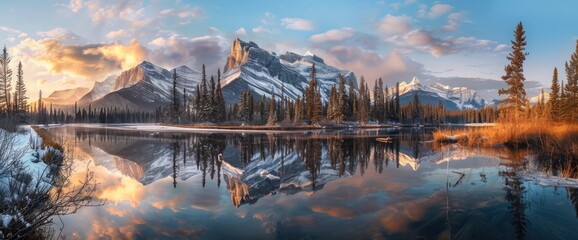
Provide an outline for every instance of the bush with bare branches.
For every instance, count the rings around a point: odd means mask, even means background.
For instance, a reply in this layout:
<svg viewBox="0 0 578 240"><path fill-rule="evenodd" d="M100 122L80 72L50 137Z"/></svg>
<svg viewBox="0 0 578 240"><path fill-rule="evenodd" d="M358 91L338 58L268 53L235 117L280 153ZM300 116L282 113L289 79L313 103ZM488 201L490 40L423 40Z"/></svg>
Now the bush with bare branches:
<svg viewBox="0 0 578 240"><path fill-rule="evenodd" d="M29 147L15 148L19 144L15 144L17 133L10 133L0 129L0 180L0 239L41 238L50 238L54 236L52 225L60 216L75 213L80 207L102 205L104 201L93 201L92 196L97 186L92 172L88 171L85 177L79 182L71 182L71 176L73 169L72 159L66 158L72 154L49 147L41 147L36 140L31 139ZM29 168L32 164L41 164L35 166L45 166L40 171ZM26 157L32 150L33 161Z"/></svg>

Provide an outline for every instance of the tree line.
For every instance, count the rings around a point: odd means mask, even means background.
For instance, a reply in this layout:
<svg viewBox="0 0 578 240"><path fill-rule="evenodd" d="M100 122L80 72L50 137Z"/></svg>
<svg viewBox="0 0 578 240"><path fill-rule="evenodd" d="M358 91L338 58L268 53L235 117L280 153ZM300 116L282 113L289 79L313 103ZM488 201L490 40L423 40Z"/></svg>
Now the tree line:
<svg viewBox="0 0 578 240"><path fill-rule="evenodd" d="M222 92L220 68L216 76L207 77L205 66L203 64L201 81L192 94L187 94L187 90L183 89L181 98L177 89L177 73L173 71L173 96L170 104L161 110L164 116L164 122L175 124L205 123L231 125L239 124L258 125L303 125L368 123L379 124L395 123L410 124L440 124L444 123L493 122L498 116L495 108L491 107L477 110L473 109L454 111L447 110L440 101L435 105L421 103L417 94L413 96L413 100L409 103L401 105L400 100L399 82L391 88L384 84L381 78L375 81L372 92L362 75L358 91L352 81L346 82L345 77L340 74L338 83L332 86L327 101L323 101L322 92L318 84L314 63L310 70L309 81L303 95L294 100L286 96L283 82L278 90L274 90L269 96L263 95L255 95L249 90L242 91L239 96L239 102L226 105Z"/></svg>

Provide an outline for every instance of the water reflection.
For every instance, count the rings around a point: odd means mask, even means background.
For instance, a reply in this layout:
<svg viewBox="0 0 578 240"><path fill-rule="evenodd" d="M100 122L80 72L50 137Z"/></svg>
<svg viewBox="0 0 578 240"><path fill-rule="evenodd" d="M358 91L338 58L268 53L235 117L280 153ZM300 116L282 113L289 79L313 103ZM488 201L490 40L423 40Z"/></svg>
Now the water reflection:
<svg viewBox="0 0 578 240"><path fill-rule="evenodd" d="M50 130L66 136L75 147L75 160L92 160L104 182L101 197L114 199L105 209L86 210L68 219L69 231L83 237L102 236L176 238L196 236L204 238L230 238L241 235L245 238L313 238L317 237L392 238L547 238L552 235L570 237L572 228L578 226L578 190L571 188L562 188L566 194L528 182L523 175L536 166L530 153L522 151L494 151L463 149L453 146L432 150L430 129L418 129L261 134L219 133L158 133L64 127ZM387 136L393 139L390 143L377 142L374 138ZM84 233L81 221L96 228ZM120 236L120 232L131 232L131 235Z"/></svg>

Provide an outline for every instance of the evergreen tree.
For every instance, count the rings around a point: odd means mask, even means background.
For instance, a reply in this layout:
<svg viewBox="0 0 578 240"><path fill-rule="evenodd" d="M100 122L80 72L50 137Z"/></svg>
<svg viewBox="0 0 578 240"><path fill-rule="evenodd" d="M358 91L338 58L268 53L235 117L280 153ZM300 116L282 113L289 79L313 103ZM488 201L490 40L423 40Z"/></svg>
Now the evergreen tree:
<svg viewBox="0 0 578 240"><path fill-rule="evenodd" d="M6 47L4 47L1 55L0 56L0 111L7 111L11 109L10 104L11 100L10 97L12 76L12 71L9 67L11 60L10 56L8 54Z"/></svg>
<svg viewBox="0 0 578 240"><path fill-rule="evenodd" d="M314 102L311 120L312 125L313 124L319 124L321 119L323 108L321 97L321 93L319 88L318 87L314 93Z"/></svg>
<svg viewBox="0 0 578 240"><path fill-rule="evenodd" d="M553 76L552 80L551 91L549 98L550 112L550 118L555 121L559 120L560 111L559 106L560 108L560 87L558 83L558 72L557 68L554 68Z"/></svg>
<svg viewBox="0 0 578 240"><path fill-rule="evenodd" d="M345 88L345 81L342 75L340 73L339 78L339 84L337 92L338 101L337 102L337 112L334 120L338 122L344 121L347 115L348 117L348 108L349 108L348 104L349 102L347 94Z"/></svg>
<svg viewBox="0 0 578 240"><path fill-rule="evenodd" d="M562 113L566 121L578 121L578 108L576 107L578 103L578 40L577 42L575 51L571 55L570 60L565 63L566 81L566 85L564 88L566 94L565 95L564 104L565 108Z"/></svg>
<svg viewBox="0 0 578 240"><path fill-rule="evenodd" d="M215 97L216 98L215 103L217 111L216 112L215 121L220 122L224 121L226 118L226 104L222 92L221 81L220 83L221 78L220 69L218 69L217 82Z"/></svg>
<svg viewBox="0 0 578 240"><path fill-rule="evenodd" d="M400 120L400 95L399 86L399 82L396 82L395 100L395 120L399 122Z"/></svg>
<svg viewBox="0 0 578 240"><path fill-rule="evenodd" d="M172 96L171 109L169 113L170 115L170 123L174 124L178 124L179 122L180 110L179 95L177 89L177 75L176 70L177 69L173 70L173 83Z"/></svg>
<svg viewBox="0 0 578 240"><path fill-rule="evenodd" d="M295 111L294 122L297 123L301 123L301 122L303 119L303 102L300 96L299 95L295 103Z"/></svg>
<svg viewBox="0 0 578 240"><path fill-rule="evenodd" d="M276 106L274 93L272 93L271 99L269 103L268 112L268 118L267 125L271 126L275 125L275 124L277 121Z"/></svg>
<svg viewBox="0 0 578 240"><path fill-rule="evenodd" d="M505 99L501 100L501 106L507 118L511 118L518 119L527 108L526 101L526 92L524 86L525 78L523 72L523 64L528 54L524 52L526 44L525 31L521 22L517 26L514 32L514 39L512 42L512 51L507 58L510 62L509 64L505 66L505 75L501 77L509 87L501 89L497 92L501 95L508 95Z"/></svg>
<svg viewBox="0 0 578 240"><path fill-rule="evenodd" d="M26 97L26 89L25 84L23 78L23 74L22 65L20 61L18 65L17 76L17 80L15 88L15 95L17 95L17 102L15 102L16 108L19 111L23 111L23 112L27 111L28 107L28 105L27 101L28 97Z"/></svg>
<svg viewBox="0 0 578 240"><path fill-rule="evenodd" d="M363 76L361 76L360 83L360 88L359 92L358 105L357 109L359 109L359 113L358 118L359 122L364 123L366 123L368 118L368 111L365 101L366 103L366 96L365 80Z"/></svg>
<svg viewBox="0 0 578 240"><path fill-rule="evenodd" d="M313 63L310 74L310 78L308 87L306 88L305 105L306 118L310 120L312 119L312 113L314 108L315 102L315 92L317 87L316 78L316 73L315 64Z"/></svg>
<svg viewBox="0 0 578 240"><path fill-rule="evenodd" d="M354 85L353 80L350 79L349 83L348 106L348 118L353 121L357 121L358 113L358 105L357 100L358 102L357 96Z"/></svg>

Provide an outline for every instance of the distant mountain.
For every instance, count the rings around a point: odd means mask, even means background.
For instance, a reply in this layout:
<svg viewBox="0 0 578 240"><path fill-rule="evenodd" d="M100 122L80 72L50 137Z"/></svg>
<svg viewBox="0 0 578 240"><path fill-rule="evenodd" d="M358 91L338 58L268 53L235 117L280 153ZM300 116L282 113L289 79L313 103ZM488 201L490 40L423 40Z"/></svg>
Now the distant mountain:
<svg viewBox="0 0 578 240"><path fill-rule="evenodd" d="M292 100L296 100L298 96L303 96L309 80L310 71L313 64L316 66L316 73L318 84L321 90L322 99L327 102L331 87L339 82L339 74L344 75L347 85L350 80L354 82L354 87L357 88L357 80L352 71L338 69L328 65L319 57L308 51L305 55L301 55L291 52L287 52L278 56L259 47L256 43L250 42L248 43L236 38L233 43L224 69L223 82L223 94L227 103L238 102L240 94L244 90L250 90L254 96L263 95L270 97L273 92L280 98L282 86L284 89L284 95Z"/></svg>
<svg viewBox="0 0 578 240"><path fill-rule="evenodd" d="M400 103L405 104L411 102L415 93L418 95L421 104L429 104L436 105L441 101L445 108L449 110L480 109L486 105L485 100L480 97L475 91L464 87L450 87L450 86L437 83L432 84L429 86L422 85L420 81L417 77L414 77L410 83L402 82L400 84ZM389 89L389 95L394 94L395 89L394 87Z"/></svg>
<svg viewBox="0 0 578 240"><path fill-rule="evenodd" d="M87 105L93 101L101 98L107 94L113 91L113 87L115 82L118 77L118 75L112 75L100 82L95 82L92 89L78 101L78 104L83 105Z"/></svg>
<svg viewBox="0 0 578 240"><path fill-rule="evenodd" d="M46 104L51 103L55 105L68 105L73 104L77 101L83 96L91 90L87 88L83 88L79 87L79 88L68 89L55 91L47 97L43 99L44 103Z"/></svg>
<svg viewBox="0 0 578 240"><path fill-rule="evenodd" d="M168 70L157 66L149 62L145 61L137 66L121 73L119 77L111 76L102 82L96 83L91 91L80 100L80 106L86 106L90 104L95 108L121 107L119 108L127 107L131 109L148 110L153 110L160 106L165 106L170 103L172 94L172 74L173 70L177 70L177 88L180 95L185 88L192 91L200 81L201 77L199 73L191 69L186 66L182 66L172 70Z"/></svg>
<svg viewBox="0 0 578 240"><path fill-rule="evenodd" d="M45 98L43 98L43 105L48 108L52 106L53 109L59 109L65 111L73 111L74 107L74 103L80 99L85 94L91 90L87 88L83 88L79 87L79 88L66 89L60 90L55 91ZM34 109L38 106L38 101L30 102L30 106Z"/></svg>
<svg viewBox="0 0 578 240"><path fill-rule="evenodd" d="M540 93L536 96L530 98L529 100L532 105L534 105L543 100L545 103L548 102L550 95L550 93L546 92L542 93L544 94Z"/></svg>

